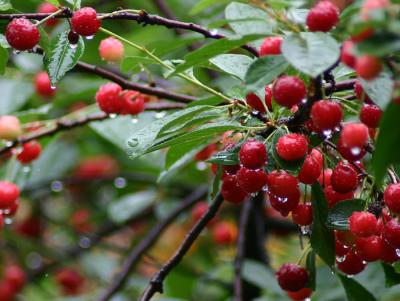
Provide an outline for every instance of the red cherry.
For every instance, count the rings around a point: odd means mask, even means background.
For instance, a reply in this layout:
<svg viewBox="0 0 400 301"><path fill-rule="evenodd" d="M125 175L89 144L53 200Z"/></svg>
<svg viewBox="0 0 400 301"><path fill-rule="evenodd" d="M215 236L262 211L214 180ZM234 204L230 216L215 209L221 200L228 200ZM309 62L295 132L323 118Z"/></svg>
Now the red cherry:
<svg viewBox="0 0 400 301"><path fill-rule="evenodd" d="M227 245L231 244L235 242L237 238L237 229L236 225L230 222L222 221L215 225L213 229L213 238L215 242L216 243L220 245Z"/></svg>
<svg viewBox="0 0 400 301"><path fill-rule="evenodd" d="M260 45L259 53L260 57L270 55L276 55L281 54L281 49L282 37L268 37L266 38L265 38L261 46Z"/></svg>
<svg viewBox="0 0 400 301"><path fill-rule="evenodd" d="M281 170L278 171L276 170L271 172L268 176L268 189L271 194L277 197L285 198L286 197L295 196L299 195L299 183L296 177L293 176L285 171Z"/></svg>
<svg viewBox="0 0 400 301"><path fill-rule="evenodd" d="M232 203L237 204L238 204L244 201L244 200L247 195L247 193L242 190L239 185L238 182L236 175L228 175L223 178L221 189L221 193L224 199L225 200Z"/></svg>
<svg viewBox="0 0 400 301"><path fill-rule="evenodd" d="M298 265L290 263L284 263L280 268L275 274L277 279L278 283L283 290L288 291L296 292L305 287L308 281L309 276L307 271L302 267Z"/></svg>
<svg viewBox="0 0 400 301"><path fill-rule="evenodd" d="M38 6L37 11L39 13L43 13L50 14L55 12L59 9L51 3L45 2L43 3L42 3ZM55 26L58 22L59 21L55 18L54 18L47 20L45 24L48 26Z"/></svg>
<svg viewBox="0 0 400 301"><path fill-rule="evenodd" d="M4 280L1 280L0 283L0 301L11 301L15 300L15 297L16 293L12 284Z"/></svg>
<svg viewBox="0 0 400 301"><path fill-rule="evenodd" d="M18 18L12 20L7 26L5 34L7 40L11 47L15 49L20 51L29 50L33 48L33 47L37 45L40 39L40 34L36 26L28 20L24 18Z"/></svg>
<svg viewBox="0 0 400 301"><path fill-rule="evenodd" d="M334 230L335 238L337 240L346 247L348 247L348 248L353 246L355 242L355 237L351 231L347 230L342 231L338 230Z"/></svg>
<svg viewBox="0 0 400 301"><path fill-rule="evenodd" d="M278 78L273 86L272 93L275 100L279 105L289 108L300 103L306 96L307 91L304 82L299 78L295 76L282 76Z"/></svg>
<svg viewBox="0 0 400 301"><path fill-rule="evenodd" d="M341 139L339 139L337 145L337 149L341 156L345 159L349 161L357 161L361 159L365 156L366 152L365 148L357 149L354 151L349 147L345 147Z"/></svg>
<svg viewBox="0 0 400 301"><path fill-rule="evenodd" d="M354 86L354 91L358 100L363 101L369 104L372 104L372 100L369 97L365 92L363 89L362 85L361 85L360 81L356 80Z"/></svg>
<svg viewBox="0 0 400 301"><path fill-rule="evenodd" d="M340 125L341 120L342 122L343 115L342 108L338 103L326 100L320 100L313 104L311 109L310 116L314 126L321 131L328 130L332 130Z"/></svg>
<svg viewBox="0 0 400 301"><path fill-rule="evenodd" d="M26 282L26 275L24 271L18 266L14 265L10 265L5 268L4 273L4 278L6 282L10 283L13 287L15 292L17 292L21 290L24 286Z"/></svg>
<svg viewBox="0 0 400 301"><path fill-rule="evenodd" d="M276 150L278 155L283 159L289 161L299 160L305 157L307 153L308 149L308 142L306 138L301 134L291 133L292 134L287 134L279 138L276 145Z"/></svg>
<svg viewBox="0 0 400 301"><path fill-rule="evenodd" d="M345 125L344 124L341 134L340 138L343 144L343 146L350 148L355 153L361 152L361 150L368 142L369 135L368 128L367 126L361 123L349 123Z"/></svg>
<svg viewBox="0 0 400 301"><path fill-rule="evenodd" d="M374 33L374 29L370 27L365 29L364 29L360 32L351 36L351 40L358 43L359 42L361 42L371 37Z"/></svg>
<svg viewBox="0 0 400 301"><path fill-rule="evenodd" d="M372 235L374 236L366 237L360 237L356 239L356 249L357 253L364 261L371 262L378 260L380 258L382 246L382 239L378 236Z"/></svg>
<svg viewBox="0 0 400 301"><path fill-rule="evenodd" d="M119 170L118 162L112 157L108 155L98 155L92 157L86 158L80 163L75 172L75 174L78 178L85 179L93 179L105 177L111 177L116 176Z"/></svg>
<svg viewBox="0 0 400 301"><path fill-rule="evenodd" d="M118 62L123 58L124 54L124 45L118 40L112 37L107 37L109 38L104 39L100 42L99 49L99 53L101 58L106 61L109 62Z"/></svg>
<svg viewBox="0 0 400 301"><path fill-rule="evenodd" d="M257 192L263 188L267 183L267 175L264 170L260 169L255 170L253 169L249 169L245 167L242 167L237 173L237 180L239 185L242 190L248 193L253 193Z"/></svg>
<svg viewBox="0 0 400 301"><path fill-rule="evenodd" d="M382 241L381 247L381 251L380 258L383 262L391 264L399 260L400 260L400 256L397 253L397 252L396 248L391 245L387 240L383 238L381 241Z"/></svg>
<svg viewBox="0 0 400 301"><path fill-rule="evenodd" d="M97 18L97 14L96 10L90 7L84 7L74 13L71 22L72 27L73 31L77 33L82 36L93 36L98 30L101 26L101 21Z"/></svg>
<svg viewBox="0 0 400 301"><path fill-rule="evenodd" d="M2 115L4 116L0 116L0 139L11 140L18 138L18 136L22 134L22 131L19 119L17 117L9 115Z"/></svg>
<svg viewBox="0 0 400 301"><path fill-rule="evenodd" d="M254 169L263 167L265 165L268 158L267 151L265 145L261 141L255 140L249 140L242 144L239 153L239 157L240 163L244 166L248 168L254 168Z"/></svg>
<svg viewBox="0 0 400 301"><path fill-rule="evenodd" d="M345 256L348 252L349 251L349 247L342 243L340 240L336 239L335 240L335 255L339 257L341 257Z"/></svg>
<svg viewBox="0 0 400 301"><path fill-rule="evenodd" d="M353 167L348 164L341 162L339 162L333 171L331 177L331 184L334 190L338 192L343 194L352 191L356 189L358 185L358 177L357 173Z"/></svg>
<svg viewBox="0 0 400 301"><path fill-rule="evenodd" d="M292 292L288 291L287 293L288 297L295 301L302 301L308 299L312 294L312 290L309 288L306 287L299 290L300 291Z"/></svg>
<svg viewBox="0 0 400 301"><path fill-rule="evenodd" d="M307 16L306 23L310 31L314 32L317 31L327 32L331 30L335 26L336 26L339 21L339 16L340 12L338 7L329 1L320 1L310 10Z"/></svg>
<svg viewBox="0 0 400 301"><path fill-rule="evenodd" d="M353 55L353 50L355 45L353 41L349 40L347 40L343 42L341 52L341 62L349 67L354 69L356 62L356 58L354 54Z"/></svg>
<svg viewBox="0 0 400 301"><path fill-rule="evenodd" d="M205 201L200 201L202 202L198 202L193 208L191 212L192 221L195 222L196 222L201 219L201 218L208 210L208 203Z"/></svg>
<svg viewBox="0 0 400 301"><path fill-rule="evenodd" d="M380 125L379 124L382 114L382 110L377 106L368 104L364 104L362 108L360 114L360 121L370 128L376 128Z"/></svg>
<svg viewBox="0 0 400 301"><path fill-rule="evenodd" d="M4 216L11 217L15 215L19 207L20 202L18 198L13 204L12 206L6 209L3 213Z"/></svg>
<svg viewBox="0 0 400 301"><path fill-rule="evenodd" d="M217 149L217 145L213 143L207 146L202 150L198 153L196 154L195 159L197 161L203 161L208 160Z"/></svg>
<svg viewBox="0 0 400 301"><path fill-rule="evenodd" d="M352 213L352 214L349 218L349 228L350 230L355 236L360 237L367 237L376 234L377 228L377 220L375 216L371 213L367 212L357 212L357 211Z"/></svg>
<svg viewBox="0 0 400 301"><path fill-rule="evenodd" d="M373 56L367 55L363 55L359 57L356 60L355 70L358 75L366 80L371 80L377 77L382 70L383 68L383 64L381 60Z"/></svg>
<svg viewBox="0 0 400 301"><path fill-rule="evenodd" d="M223 175L224 176L229 175L233 175L237 174L237 172L240 168L240 166L238 165L224 165L223 167L222 165Z"/></svg>
<svg viewBox="0 0 400 301"><path fill-rule="evenodd" d="M315 159L316 159L319 164L321 167L322 169L323 163L323 155L320 149L318 148L313 148L311 151L310 155Z"/></svg>
<svg viewBox="0 0 400 301"><path fill-rule="evenodd" d="M332 169L328 169L330 168L326 169L319 175L318 181L322 187L323 186L326 187L331 185L331 181Z"/></svg>
<svg viewBox="0 0 400 301"><path fill-rule="evenodd" d="M16 231L20 234L34 239L40 237L42 233L43 229L43 225L42 222L38 217L34 216L28 216L25 220L21 221L21 223L16 225Z"/></svg>
<svg viewBox="0 0 400 301"><path fill-rule="evenodd" d="M392 213L399 214L400 212L400 183L394 183L396 184L392 184L388 185L384 192L384 200L386 205Z"/></svg>
<svg viewBox="0 0 400 301"><path fill-rule="evenodd" d="M306 226L311 224L313 220L312 211L312 207L310 203L305 203L307 204L299 204L296 208L292 210L292 218L293 222L297 224L302 226Z"/></svg>
<svg viewBox="0 0 400 301"><path fill-rule="evenodd" d="M289 213L289 212L293 210L298 206L300 199L300 190L297 190L295 193L289 196L278 196L268 192L268 196L271 206L283 216L286 217Z"/></svg>
<svg viewBox="0 0 400 301"><path fill-rule="evenodd" d="M70 268L64 268L57 272L56 276L56 280L63 290L63 292L67 295L75 295L78 293L82 286L84 282L84 278L75 270Z"/></svg>
<svg viewBox="0 0 400 301"><path fill-rule="evenodd" d="M384 231L385 238L386 238L390 245L391 245L396 248L399 248L400 246L400 225L396 219L393 219L391 220L385 224Z"/></svg>
<svg viewBox="0 0 400 301"><path fill-rule="evenodd" d="M353 191L343 194L340 193L335 191L332 186L326 186L324 189L324 193L328 203L328 207L331 208L336 204L339 202L351 199L355 196L354 195Z"/></svg>
<svg viewBox="0 0 400 301"><path fill-rule="evenodd" d="M262 113L266 113L266 110L261 100L256 94L252 93L251 93L246 96L246 101L249 106L253 109ZM265 86L265 104L270 112L271 110L272 112L272 90L267 86Z"/></svg>
<svg viewBox="0 0 400 301"><path fill-rule="evenodd" d="M366 263L362 260L360 256L356 254L353 250L349 250L349 252L345 255L343 260L340 260L336 259L337 267L343 272L348 275L355 275L361 272L365 269L366 265Z"/></svg>
<svg viewBox="0 0 400 301"><path fill-rule="evenodd" d="M56 90L52 88L51 84L50 79L47 73L43 71L36 74L34 81L36 92L37 94L47 98L54 96Z"/></svg>
<svg viewBox="0 0 400 301"><path fill-rule="evenodd" d="M5 181L0 181L0 209L7 209L13 206L14 204L17 200L20 194L20 192L18 186L13 183Z"/></svg>
<svg viewBox="0 0 400 301"><path fill-rule="evenodd" d="M312 184L318 179L321 174L322 170L322 165L319 160L315 157L309 154L306 158L298 175L298 178L300 182L311 185Z"/></svg>
<svg viewBox="0 0 400 301"><path fill-rule="evenodd" d="M96 94L96 100L98 105L102 111L108 114L119 114L124 108L125 104L125 100L122 94L122 88L118 84L112 83L108 83L100 87L100 88Z"/></svg>
<svg viewBox="0 0 400 301"><path fill-rule="evenodd" d="M27 164L37 159L40 155L42 149L40 143L36 141L32 141L25 143L22 148L22 151L17 155L17 159L23 164Z"/></svg>

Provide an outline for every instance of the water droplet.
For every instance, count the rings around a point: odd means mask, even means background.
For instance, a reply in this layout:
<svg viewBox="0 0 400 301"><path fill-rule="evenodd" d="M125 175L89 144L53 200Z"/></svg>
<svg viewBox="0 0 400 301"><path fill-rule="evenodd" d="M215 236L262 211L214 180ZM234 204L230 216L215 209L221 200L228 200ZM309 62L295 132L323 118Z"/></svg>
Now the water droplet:
<svg viewBox="0 0 400 301"><path fill-rule="evenodd" d="M400 249L396 249L396 255L400 257Z"/></svg>
<svg viewBox="0 0 400 301"><path fill-rule="evenodd" d="M13 49L13 54L16 55L20 54L21 52L22 51L14 50Z"/></svg>
<svg viewBox="0 0 400 301"><path fill-rule="evenodd" d="M122 177L117 177L114 181L114 186L117 188L121 189L126 187L127 183L126 179Z"/></svg>
<svg viewBox="0 0 400 301"><path fill-rule="evenodd" d="M269 190L267 185L265 185L262 189L263 192L268 192Z"/></svg>
<svg viewBox="0 0 400 301"><path fill-rule="evenodd" d="M49 276L49 274L47 273L43 276L46 278L50 277Z"/></svg>
<svg viewBox="0 0 400 301"><path fill-rule="evenodd" d="M79 242L80 247L87 249L88 248L91 246L91 242L90 238L89 238L85 236L83 238L82 236Z"/></svg>
<svg viewBox="0 0 400 301"><path fill-rule="evenodd" d="M344 262L345 258L346 260L346 255L342 256L339 257L338 255L336 258L336 261L340 263Z"/></svg>
<svg viewBox="0 0 400 301"><path fill-rule="evenodd" d="M5 143L6 147L10 147L14 144L13 143L12 141L8 141Z"/></svg>
<svg viewBox="0 0 400 301"><path fill-rule="evenodd" d="M328 129L329 130L325 130L323 131L323 135L326 139L330 139L332 136L332 130Z"/></svg>
<svg viewBox="0 0 400 301"><path fill-rule="evenodd" d="M346 275L346 277L350 279L355 277L353 276L355 275Z"/></svg>
<svg viewBox="0 0 400 301"><path fill-rule="evenodd" d="M7 216L4 220L4 223L8 225L11 225L13 223L13 219L8 217ZM3 212L7 214L6 211L6 210ZM9 209L8 212L9 214Z"/></svg>
<svg viewBox="0 0 400 301"><path fill-rule="evenodd" d="M301 226L300 229L302 235L308 235L310 232L310 226L306 225L308 226Z"/></svg>
<svg viewBox="0 0 400 301"><path fill-rule="evenodd" d="M303 98L305 99L302 99L301 103L304 104L308 103L307 102L307 99Z"/></svg>
<svg viewBox="0 0 400 301"><path fill-rule="evenodd" d="M69 47L72 49L76 49L78 46L78 44L69 44Z"/></svg>
<svg viewBox="0 0 400 301"><path fill-rule="evenodd" d="M277 198L280 203L286 203L288 200L288 198L286 197L279 197Z"/></svg>
<svg viewBox="0 0 400 301"><path fill-rule="evenodd" d="M53 181L51 184L51 190L54 192L61 192L63 189L63 183L59 181Z"/></svg>
<svg viewBox="0 0 400 301"><path fill-rule="evenodd" d="M340 127L338 126L333 129L337 132L340 131Z"/></svg>
<svg viewBox="0 0 400 301"><path fill-rule="evenodd" d="M131 147L137 147L135 146L139 145L139 140L135 138L133 139L129 141L128 140L128 145Z"/></svg>
<svg viewBox="0 0 400 301"><path fill-rule="evenodd" d="M305 299L303 300L305 301L311 301L311 298L307 298Z"/></svg>
<svg viewBox="0 0 400 301"><path fill-rule="evenodd" d="M197 162L196 164L196 168L201 171L205 170L206 168L207 170L207 164L204 162Z"/></svg>
<svg viewBox="0 0 400 301"><path fill-rule="evenodd" d="M218 34L218 30L216 29L214 29L210 31L211 35L215 36L216 35Z"/></svg>
<svg viewBox="0 0 400 301"><path fill-rule="evenodd" d="M31 171L31 167L29 166L24 166L22 170L24 173L29 173Z"/></svg>
<svg viewBox="0 0 400 301"><path fill-rule="evenodd" d="M31 252L33 253L29 253L26 259L27 263L28 266L32 269L39 269L42 264L42 259L41 255L35 252Z"/></svg>
<svg viewBox="0 0 400 301"><path fill-rule="evenodd" d="M350 148L352 149L350 150L353 155L356 156L360 154L361 152L361 148L357 147L352 147L354 148Z"/></svg>
<svg viewBox="0 0 400 301"><path fill-rule="evenodd" d="M257 192L253 193L251 193L250 196L254 198L255 197L257 196Z"/></svg>
<svg viewBox="0 0 400 301"><path fill-rule="evenodd" d="M54 90L58 89L57 88L56 86L51 85L51 89Z"/></svg>
<svg viewBox="0 0 400 301"><path fill-rule="evenodd" d="M138 123L139 120L136 118L132 118L131 122L134 124Z"/></svg>
<svg viewBox="0 0 400 301"><path fill-rule="evenodd" d="M87 41L88 40L92 40L94 37L94 35L90 35L92 36L87 36L85 37Z"/></svg>
<svg viewBox="0 0 400 301"><path fill-rule="evenodd" d="M166 116L166 112L158 112L155 114L155 118L160 119Z"/></svg>
<svg viewBox="0 0 400 301"><path fill-rule="evenodd" d="M111 119L115 119L117 116L117 114L109 114L109 116Z"/></svg>

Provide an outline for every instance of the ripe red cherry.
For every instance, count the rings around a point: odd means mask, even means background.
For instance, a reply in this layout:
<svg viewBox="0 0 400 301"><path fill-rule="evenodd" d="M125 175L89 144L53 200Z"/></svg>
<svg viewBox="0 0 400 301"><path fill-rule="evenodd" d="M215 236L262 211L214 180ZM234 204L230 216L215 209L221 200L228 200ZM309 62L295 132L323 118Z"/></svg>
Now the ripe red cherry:
<svg viewBox="0 0 400 301"><path fill-rule="evenodd" d="M377 220L375 216L371 213L367 212L357 212L357 211L352 213L352 214L349 218L349 228L352 233L357 237L367 237L376 234L377 228Z"/></svg>
<svg viewBox="0 0 400 301"><path fill-rule="evenodd" d="M4 116L0 116L0 139L11 140L18 138L18 136L22 134L22 131L19 119L17 117L9 115L2 115Z"/></svg>
<svg viewBox="0 0 400 301"><path fill-rule="evenodd" d="M396 219L393 219L391 220L385 224L384 231L385 238L386 238L390 245L391 245L396 248L399 248L400 246L400 225Z"/></svg>
<svg viewBox="0 0 400 301"><path fill-rule="evenodd" d="M40 34L36 26L28 20L24 18L19 18L17 19L13 19L7 26L5 34L7 40L11 47L15 49L20 51L29 50L33 48L33 47L37 45L40 39Z"/></svg>
<svg viewBox="0 0 400 301"><path fill-rule="evenodd" d="M260 56L274 55L281 54L281 49L282 37L269 37L265 38L261 46L260 47L259 52Z"/></svg>
<svg viewBox="0 0 400 301"><path fill-rule="evenodd" d="M345 147L341 139L339 139L337 145L337 149L341 156L345 159L349 161L357 161L361 159L365 156L366 152L366 151L364 148L354 151L349 147Z"/></svg>
<svg viewBox="0 0 400 301"><path fill-rule="evenodd" d="M307 91L304 82L299 78L295 76L282 76L278 78L273 86L272 93L275 100L279 105L289 108L300 103L306 96Z"/></svg>
<svg viewBox="0 0 400 301"><path fill-rule="evenodd" d="M203 161L208 160L217 149L217 145L214 143L207 145L205 148L195 155L195 160L199 161Z"/></svg>
<svg viewBox="0 0 400 301"><path fill-rule="evenodd" d="M329 1L321 1L316 4L309 12L307 16L306 23L310 31L314 32L317 31L327 32L331 30L339 21L339 16L340 12L338 7Z"/></svg>
<svg viewBox="0 0 400 301"><path fill-rule="evenodd" d="M84 278L75 270L70 268L64 268L57 272L56 276L56 280L57 282L61 287L66 295L74 295L78 293L82 286L84 282Z"/></svg>
<svg viewBox="0 0 400 301"><path fill-rule="evenodd" d="M17 292L21 290L24 286L26 281L26 277L25 272L18 266L14 265L10 265L5 268L4 273L4 279L13 286L15 291Z"/></svg>
<svg viewBox="0 0 400 301"><path fill-rule="evenodd" d="M310 116L314 126L321 131L328 130L332 130L340 125L341 120L342 122L343 115L342 108L338 103L326 100L320 100L313 104L311 109Z"/></svg>
<svg viewBox="0 0 400 301"><path fill-rule="evenodd" d="M125 101L122 95L122 88L118 84L112 83L108 83L102 86L101 86L96 95L96 100L98 105L102 111L108 114L119 114L124 108Z"/></svg>
<svg viewBox="0 0 400 301"><path fill-rule="evenodd" d="M388 185L384 192L384 200L386 205L389 209L392 212L396 214L400 213L400 183L394 183L396 184L392 184Z"/></svg>
<svg viewBox="0 0 400 301"><path fill-rule="evenodd" d="M283 159L288 161L292 161L301 159L305 157L307 153L308 149L308 142L306 138L301 134L291 133L292 134L287 134L279 138L276 145L276 150L278 155Z"/></svg>
<svg viewBox="0 0 400 301"><path fill-rule="evenodd" d="M93 36L98 30L101 26L101 21L97 18L97 14L96 10L90 7L84 7L74 13L71 22L72 27L73 31L82 36Z"/></svg>
<svg viewBox="0 0 400 301"><path fill-rule="evenodd" d="M279 212L282 216L286 217L293 210L298 206L300 199L300 190L298 189L294 194L287 196L277 196L270 192L268 193L268 197L272 208Z"/></svg>
<svg viewBox="0 0 400 301"><path fill-rule="evenodd" d="M40 237L42 233L43 229L43 224L41 220L36 216L29 216L24 220L20 222L22 223L15 225L17 226L16 231L20 234L34 239Z"/></svg>
<svg viewBox="0 0 400 301"><path fill-rule="evenodd" d="M23 164L27 164L37 159L40 155L42 149L40 143L36 141L32 141L25 143L22 148L22 151L17 155L17 159Z"/></svg>
<svg viewBox="0 0 400 301"><path fill-rule="evenodd" d="M257 192L263 188L267 183L267 175L264 170L260 169L255 170L253 169L249 169L245 167L242 167L237 173L237 180L239 185L242 190L248 193L253 193Z"/></svg>
<svg viewBox="0 0 400 301"><path fill-rule="evenodd" d="M42 71L44 72L40 72L35 76L34 81L36 93L44 97L51 97L55 95L56 89L53 89L51 85L50 79L47 73L47 72Z"/></svg>
<svg viewBox="0 0 400 301"><path fill-rule="evenodd" d="M370 262L376 261L376 260L380 259L381 252L382 246L382 241L381 237L374 235L373 236L367 237L360 237L356 239L356 251L359 256L365 261Z"/></svg>
<svg viewBox="0 0 400 301"><path fill-rule="evenodd" d="M361 152L361 150L368 142L369 135L368 128L367 126L361 123L349 123L345 125L344 124L341 134L340 138L344 146L349 148L356 153Z"/></svg>
<svg viewBox="0 0 400 301"><path fill-rule="evenodd" d="M280 268L275 274L277 279L278 283L283 290L288 291L296 292L305 287L308 281L309 276L307 271L302 267L298 265L290 263L284 263Z"/></svg>
<svg viewBox="0 0 400 301"><path fill-rule="evenodd" d="M340 240L336 239L335 240L335 255L339 257L342 257L346 255L349 250L349 247L342 243Z"/></svg>
<svg viewBox="0 0 400 301"><path fill-rule="evenodd" d="M376 128L380 125L379 124L382 114L382 110L377 106L368 104L364 104L362 108L360 114L360 121L370 128Z"/></svg>
<svg viewBox="0 0 400 301"><path fill-rule="evenodd" d="M266 110L261 100L256 94L252 93L251 93L246 96L246 101L249 106L253 109L262 113L266 113ZM271 110L272 112L272 93L271 89L267 86L265 86L265 104L270 112Z"/></svg>
<svg viewBox="0 0 400 301"><path fill-rule="evenodd" d="M51 3L45 2L43 3L42 3L38 6L37 11L39 13L43 13L50 14L55 12L59 9ZM45 24L48 26L55 26L58 22L59 21L55 18L54 18L47 20Z"/></svg>
<svg viewBox="0 0 400 301"><path fill-rule="evenodd" d="M359 42L361 42L369 38L374 34L374 30L372 27L368 27L368 28L362 30L362 31L352 35L351 38L351 40L358 43Z"/></svg>
<svg viewBox="0 0 400 301"><path fill-rule="evenodd" d="M305 203L307 204L299 204L296 208L292 210L292 218L293 222L297 224L302 226L306 226L311 224L313 220L312 211L312 207L310 203Z"/></svg>
<svg viewBox="0 0 400 301"><path fill-rule="evenodd" d="M131 91L126 91L123 95L123 102L124 100L123 108L121 112L121 114L126 115L136 115L144 111L145 107L145 102L144 98L142 94L136 91L130 90Z"/></svg>
<svg viewBox="0 0 400 301"><path fill-rule="evenodd" d="M239 157L240 163L244 166L248 168L254 168L254 169L263 167L266 163L268 157L266 148L264 144L260 141L256 140L249 140L242 144L239 153Z"/></svg>
<svg viewBox="0 0 400 301"><path fill-rule="evenodd" d="M237 238L237 229L236 225L230 222L224 221L223 221L216 224L213 229L213 239L217 244L222 245L227 245L231 244L235 242Z"/></svg>
<svg viewBox="0 0 400 301"><path fill-rule="evenodd" d="M108 62L118 62L123 58L124 54L124 45L118 40L112 37L108 37L110 38L103 39L100 43L99 47L99 51L100 57L104 60Z"/></svg>
<svg viewBox="0 0 400 301"><path fill-rule="evenodd" d="M373 56L367 55L362 55L356 59L355 70L358 75L366 80L371 80L378 76L380 72L381 72L383 68L383 64L381 60Z"/></svg>
<svg viewBox="0 0 400 301"><path fill-rule="evenodd" d="M222 165L223 177L227 175L233 175L237 174L237 173L240 168L240 166L238 165L224 165L223 167Z"/></svg>
<svg viewBox="0 0 400 301"><path fill-rule="evenodd" d="M221 189L221 193L224 199L225 200L232 203L238 204L244 201L244 200L247 195L247 193L242 190L239 185L238 182L236 175L228 175L223 178Z"/></svg>
<svg viewBox="0 0 400 301"><path fill-rule="evenodd" d="M308 155L305 160L299 173L298 176L299 181L305 184L309 184L310 185L314 183L319 177L321 173L322 169L322 165L319 160L315 157L311 155Z"/></svg>
<svg viewBox="0 0 400 301"><path fill-rule="evenodd" d="M104 177L111 177L115 176L118 172L119 168L118 163L114 158L108 155L99 155L91 157L85 159L80 163L75 172L76 176L82 179L92 179Z"/></svg>
<svg viewBox="0 0 400 301"><path fill-rule="evenodd" d="M18 186L13 183L5 181L0 181L0 209L7 209L13 206L13 205L17 200L20 194L20 192Z"/></svg>
<svg viewBox="0 0 400 301"><path fill-rule="evenodd" d="M328 207L331 208L336 204L339 202L351 199L355 196L354 195L353 191L343 194L340 193L335 191L332 186L326 186L324 189L324 193L328 203Z"/></svg>
<svg viewBox="0 0 400 301"><path fill-rule="evenodd" d="M354 91L358 100L363 101L369 104L372 104L372 100L370 98L365 92L360 82L361 81L356 80L354 86Z"/></svg>
<svg viewBox="0 0 400 301"><path fill-rule="evenodd" d="M340 260L336 259L337 267L343 272L348 275L355 275L361 272L365 269L366 265L366 264L361 258L361 257L352 250L348 250L350 251L345 255L343 260Z"/></svg>
<svg viewBox="0 0 400 301"><path fill-rule="evenodd" d="M295 196L299 195L299 183L296 177L293 176L285 171L281 170L278 171L276 170L271 172L268 176L268 188L269 192L277 197L285 198L286 197Z"/></svg>
<svg viewBox="0 0 400 301"><path fill-rule="evenodd" d="M15 300L16 293L13 286L8 282L4 280L1 280L0 283L0 300L3 301L11 301Z"/></svg>
<svg viewBox="0 0 400 301"><path fill-rule="evenodd" d="M347 247L351 247L353 246L355 242L355 238L351 231L347 230L342 231L338 230L334 230L335 239L339 241L342 244Z"/></svg>
<svg viewBox="0 0 400 301"><path fill-rule="evenodd" d="M354 68L356 63L356 58L354 54L353 53L354 46L354 42L350 40L347 40L343 42L341 52L341 62L351 68Z"/></svg>
<svg viewBox="0 0 400 301"><path fill-rule="evenodd" d="M345 163L341 162L337 164L337 165L333 171L331 177L331 184L334 190L340 193L346 193L352 191L356 189L358 185L358 177L357 173L353 167Z"/></svg>
<svg viewBox="0 0 400 301"><path fill-rule="evenodd" d="M331 181L332 169L328 169L330 168L326 169L319 175L318 181L322 187L323 186L326 187L331 185Z"/></svg>
<svg viewBox="0 0 400 301"><path fill-rule="evenodd" d="M380 259L384 262L391 264L399 260L400 260L400 258L398 254L397 253L396 248L391 245L387 240L383 238L382 240L381 249Z"/></svg>
<svg viewBox="0 0 400 301"><path fill-rule="evenodd" d="M311 296L312 294L312 290L309 288L306 287L299 290L300 291L292 292L288 291L287 293L288 297L295 301L301 301L305 300Z"/></svg>
<svg viewBox="0 0 400 301"><path fill-rule="evenodd" d="M193 208L191 212L192 221L195 222L196 222L207 212L208 208L209 207L207 202L205 201L200 201L202 202L198 202Z"/></svg>

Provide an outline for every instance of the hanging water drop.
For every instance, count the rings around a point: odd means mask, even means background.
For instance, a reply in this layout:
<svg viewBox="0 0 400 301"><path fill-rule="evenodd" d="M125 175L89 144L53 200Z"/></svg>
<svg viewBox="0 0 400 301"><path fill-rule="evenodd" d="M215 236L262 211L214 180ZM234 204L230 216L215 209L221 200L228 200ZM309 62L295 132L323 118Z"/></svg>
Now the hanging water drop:
<svg viewBox="0 0 400 301"><path fill-rule="evenodd" d="M112 113L114 114L109 114L109 116L111 119L115 119L117 116L117 114L116 114Z"/></svg>
<svg viewBox="0 0 400 301"><path fill-rule="evenodd" d="M210 31L211 35L215 36L216 35L218 34L218 30L216 29L214 29Z"/></svg>
<svg viewBox="0 0 400 301"><path fill-rule="evenodd" d="M29 173L31 171L31 167L29 166L24 166L22 170L24 173Z"/></svg>
<svg viewBox="0 0 400 301"><path fill-rule="evenodd" d="M7 225L11 225L13 223L13 219L8 217L7 216L4 220L4 223Z"/></svg>
<svg viewBox="0 0 400 301"><path fill-rule="evenodd" d="M138 118L132 118L131 122L134 124L138 123L139 119L138 121Z"/></svg>
<svg viewBox="0 0 400 301"><path fill-rule="evenodd" d="M72 49L76 49L78 46L78 44L69 44L69 47Z"/></svg>
<svg viewBox="0 0 400 301"><path fill-rule="evenodd" d="M131 147L135 147L139 144L139 140L135 138L133 139L129 141L128 140L128 145Z"/></svg>
<svg viewBox="0 0 400 301"><path fill-rule="evenodd" d="M92 40L94 37L94 35L90 35L92 36L87 36L85 37L87 41L88 40Z"/></svg>
<svg viewBox="0 0 400 301"><path fill-rule="evenodd" d="M396 250L396 254L399 258L400 256L400 249L396 249L395 252Z"/></svg>
<svg viewBox="0 0 400 301"><path fill-rule="evenodd" d="M121 189L126 187L127 183L126 179L122 177L117 177L114 181L114 186L117 188Z"/></svg>
<svg viewBox="0 0 400 301"><path fill-rule="evenodd" d="M155 118L160 119L166 116L166 112L158 112L155 114Z"/></svg>
<svg viewBox="0 0 400 301"><path fill-rule="evenodd" d="M304 236L309 234L310 232L310 226L306 225L308 226L301 226L300 229L302 235L304 235Z"/></svg>
<svg viewBox="0 0 400 301"><path fill-rule="evenodd" d="M360 154L361 152L361 148L357 147L352 147L350 151L351 151L352 155L356 156Z"/></svg>
<svg viewBox="0 0 400 301"><path fill-rule="evenodd" d="M203 170L207 169L207 164L204 162L197 162L196 164L196 168L201 171L205 171Z"/></svg>
<svg viewBox="0 0 400 301"><path fill-rule="evenodd" d="M51 184L51 190L54 192L61 192L63 190L63 186L62 182L58 181L53 181Z"/></svg>
<svg viewBox="0 0 400 301"><path fill-rule="evenodd" d="M326 139L330 139L332 136L332 130L328 129L329 130L325 130L323 131L323 135Z"/></svg>
<svg viewBox="0 0 400 301"><path fill-rule="evenodd" d="M336 261L340 263L344 262L346 258L346 255L342 256L338 256L336 257Z"/></svg>

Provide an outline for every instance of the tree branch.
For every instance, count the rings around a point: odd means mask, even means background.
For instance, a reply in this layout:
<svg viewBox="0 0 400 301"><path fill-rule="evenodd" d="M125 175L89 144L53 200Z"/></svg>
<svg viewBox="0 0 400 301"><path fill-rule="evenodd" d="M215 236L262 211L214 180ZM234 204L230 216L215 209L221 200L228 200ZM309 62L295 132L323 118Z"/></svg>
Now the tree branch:
<svg viewBox="0 0 400 301"><path fill-rule="evenodd" d="M191 229L186 236L184 240L178 249L175 253L161 268L152 278L148 286L145 290L139 301L149 301L153 297L156 292L163 293L163 281L171 271L174 268L180 263L184 256L188 251L208 223L216 214L223 202L223 198L221 194L218 194L213 202L207 211L195 225Z"/></svg>
<svg viewBox="0 0 400 301"><path fill-rule="evenodd" d="M201 187L195 191L184 200L182 202L173 212L161 221L154 227L151 230L143 240L131 251L123 265L120 273L116 277L114 281L111 285L98 299L98 301L106 301L110 299L125 283L129 275L141 257L148 249L152 247L157 240L165 229L183 212L194 204L200 199L206 195L207 191L207 187Z"/></svg>

